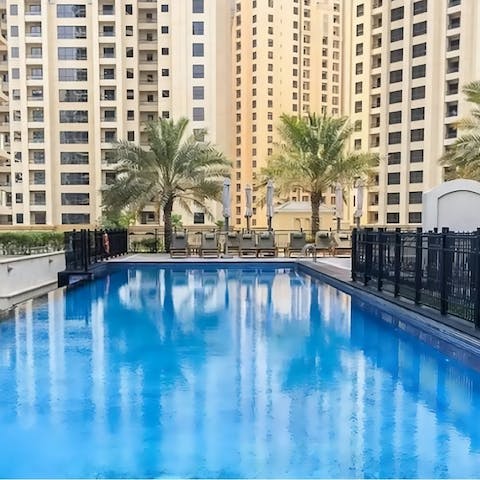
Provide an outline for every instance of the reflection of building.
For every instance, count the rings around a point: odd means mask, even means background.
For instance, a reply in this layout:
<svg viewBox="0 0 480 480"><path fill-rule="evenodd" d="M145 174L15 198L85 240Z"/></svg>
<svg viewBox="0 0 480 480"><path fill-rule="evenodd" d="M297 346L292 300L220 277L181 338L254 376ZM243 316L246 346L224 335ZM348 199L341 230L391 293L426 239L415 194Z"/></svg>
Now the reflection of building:
<svg viewBox="0 0 480 480"><path fill-rule="evenodd" d="M12 209L5 215L4 208L11 198L0 197L0 222L16 225L72 225L97 223L101 213L100 189L115 180L111 161L114 142L120 139L146 145L145 122L161 117L177 119L183 115L191 119L190 129L199 135L205 127L209 138L226 153L230 154L230 36L232 11L229 2L224 0L178 2L136 1L124 3L110 0L73 4L32 0L27 2L10 3L7 13L9 54L10 124L13 164L8 172L0 159L0 183L12 183ZM0 34L0 50L4 58L0 63L0 74L7 78L5 37ZM139 217L142 223L158 222L153 208L149 208ZM5 120L0 106L0 135ZM184 214L184 223L193 222Z"/></svg>

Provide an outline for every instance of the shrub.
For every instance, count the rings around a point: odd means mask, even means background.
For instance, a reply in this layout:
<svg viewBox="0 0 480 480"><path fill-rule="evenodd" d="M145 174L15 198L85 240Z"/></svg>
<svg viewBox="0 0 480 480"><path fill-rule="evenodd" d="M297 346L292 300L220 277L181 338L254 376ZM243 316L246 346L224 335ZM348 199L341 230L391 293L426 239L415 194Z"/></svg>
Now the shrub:
<svg viewBox="0 0 480 480"><path fill-rule="evenodd" d="M0 232L0 253L6 255L22 255L34 253L38 251L49 252L62 250L64 245L64 237L63 233L57 232Z"/></svg>

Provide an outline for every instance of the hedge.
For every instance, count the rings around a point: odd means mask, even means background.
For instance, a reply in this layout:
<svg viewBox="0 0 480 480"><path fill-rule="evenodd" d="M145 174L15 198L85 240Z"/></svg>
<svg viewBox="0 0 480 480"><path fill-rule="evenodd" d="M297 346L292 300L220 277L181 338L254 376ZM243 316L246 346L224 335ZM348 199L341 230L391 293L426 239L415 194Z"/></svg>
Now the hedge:
<svg viewBox="0 0 480 480"><path fill-rule="evenodd" d="M62 250L64 247L64 234L60 232L0 232L0 254L7 255L22 255L36 253L49 252Z"/></svg>

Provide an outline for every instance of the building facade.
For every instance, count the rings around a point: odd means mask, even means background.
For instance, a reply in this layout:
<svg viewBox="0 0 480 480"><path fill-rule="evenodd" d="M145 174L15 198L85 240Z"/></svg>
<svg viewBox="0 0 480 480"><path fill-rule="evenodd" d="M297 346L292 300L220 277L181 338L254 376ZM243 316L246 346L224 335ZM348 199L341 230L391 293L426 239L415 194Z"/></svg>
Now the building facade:
<svg viewBox="0 0 480 480"><path fill-rule="evenodd" d="M351 6L344 11L344 42L346 46L344 72L343 111L350 116L355 127L351 145L353 149L377 152L380 158L380 165L370 180L364 205L362 223L395 226L421 226L422 193L436 186L443 181L443 169L438 161L447 147L455 141L457 134L455 125L460 117L468 115L469 107L462 98L461 87L470 81L480 78L480 60L475 47L480 42L480 3L475 0L346 0Z"/></svg>
<svg viewBox="0 0 480 480"><path fill-rule="evenodd" d="M112 148L115 140L126 140L146 146L144 123L161 117L177 119L182 116L189 117L192 134L206 128L208 138L228 155L230 151L231 113L230 48L232 9L230 2L223 0L210 1L196 0L181 2L170 0L122 2L118 0L57 0L7 0L9 119L11 162L10 182L11 196L11 214L0 216L0 223L16 225L95 225L101 218L101 189L113 181ZM140 223L158 223L154 210L148 208L141 214Z"/></svg>
<svg viewBox="0 0 480 480"><path fill-rule="evenodd" d="M336 115L340 113L341 104L340 95L341 84L342 46L341 0L237 0L233 29L233 89L234 93L233 130L231 134L234 140L232 186L232 223L236 228L245 226L245 185L255 185L258 175L270 156L274 153L275 143L279 141L277 130L280 116L284 113L297 115L326 112ZM267 223L265 211L260 204L262 192L253 192L253 214L251 222L252 227L265 227ZM291 192L289 200L302 202L309 201L308 193L298 190ZM328 203L334 202L330 193L324 200Z"/></svg>

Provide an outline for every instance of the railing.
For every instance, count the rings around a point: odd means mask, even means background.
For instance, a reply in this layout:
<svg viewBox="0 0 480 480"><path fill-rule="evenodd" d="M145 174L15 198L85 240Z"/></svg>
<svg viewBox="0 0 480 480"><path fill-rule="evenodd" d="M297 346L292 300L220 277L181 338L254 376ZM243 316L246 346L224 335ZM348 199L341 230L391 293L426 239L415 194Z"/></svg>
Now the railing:
<svg viewBox="0 0 480 480"><path fill-rule="evenodd" d="M64 241L65 248L66 270L71 271L87 272L91 266L101 261L127 253L127 230L108 230L104 231L98 230L75 230L70 232L65 232Z"/></svg>
<svg viewBox="0 0 480 480"><path fill-rule="evenodd" d="M416 304L426 306L439 311L442 315L450 314L474 323L480 329L480 229L472 233L457 233L444 229L440 232L423 232L420 228L413 232L406 232L399 229L392 231L367 229L359 230L354 229L352 233L352 279L374 287L379 291L388 292L397 297L402 297L412 301Z"/></svg>

